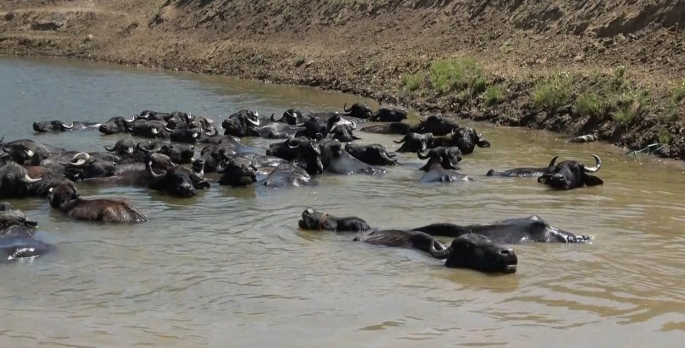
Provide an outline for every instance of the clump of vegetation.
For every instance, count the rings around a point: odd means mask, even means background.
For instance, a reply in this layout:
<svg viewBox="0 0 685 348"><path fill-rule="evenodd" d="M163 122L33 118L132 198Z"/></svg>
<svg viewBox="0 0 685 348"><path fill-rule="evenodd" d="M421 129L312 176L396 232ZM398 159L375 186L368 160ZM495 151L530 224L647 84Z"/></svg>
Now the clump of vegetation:
<svg viewBox="0 0 685 348"><path fill-rule="evenodd" d="M440 93L447 93L451 91L462 91L474 85L479 89L484 91L485 81L482 75L482 69L475 59L466 57L458 57L446 60L441 60L433 62L429 69L429 80L433 89Z"/></svg>
<svg viewBox="0 0 685 348"><path fill-rule="evenodd" d="M532 94L533 102L537 107L545 108L551 110L556 109L568 103L572 96L572 87L573 79L567 74L562 72L540 81L535 87Z"/></svg>
<svg viewBox="0 0 685 348"><path fill-rule="evenodd" d="M671 144L673 137L671 133L666 129L662 129L658 136L658 139L659 143L664 144Z"/></svg>
<svg viewBox="0 0 685 348"><path fill-rule="evenodd" d="M575 109L577 113L581 116L585 116L598 117L603 115L607 112L610 106L606 97L597 93L591 92L580 94L576 99L575 104Z"/></svg>
<svg viewBox="0 0 685 348"><path fill-rule="evenodd" d="M299 67L306 63L306 58L302 56L297 56L294 62L294 66L296 67Z"/></svg>
<svg viewBox="0 0 685 348"><path fill-rule="evenodd" d="M650 94L648 90L629 90L619 95L616 101L616 110L612 115L614 119L618 124L625 125L629 124L643 111L645 107L650 101Z"/></svg>
<svg viewBox="0 0 685 348"><path fill-rule="evenodd" d="M417 73L415 74L405 75L403 78L403 82L406 89L410 91L414 91L419 89L423 83L423 82L425 78L423 74L421 73Z"/></svg>
<svg viewBox="0 0 685 348"><path fill-rule="evenodd" d="M489 87L485 90L485 101L486 105L491 106L493 106L498 104L503 101L504 97L504 93L502 88L499 86L494 85Z"/></svg>
<svg viewBox="0 0 685 348"><path fill-rule="evenodd" d="M683 80L672 87L671 92L671 101L676 104L678 104L682 102L685 97L685 80Z"/></svg>

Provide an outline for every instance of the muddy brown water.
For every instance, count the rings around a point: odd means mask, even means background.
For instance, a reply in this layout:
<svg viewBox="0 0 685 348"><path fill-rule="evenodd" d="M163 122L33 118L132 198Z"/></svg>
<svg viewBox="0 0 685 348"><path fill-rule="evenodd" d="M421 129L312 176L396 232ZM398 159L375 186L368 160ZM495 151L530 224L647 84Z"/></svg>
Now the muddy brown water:
<svg viewBox="0 0 685 348"><path fill-rule="evenodd" d="M317 187L286 190L232 189L215 185L191 199L177 199L139 188L82 189L82 195L126 196L151 218L146 224L108 225L71 221L39 199L10 201L39 221L39 237L57 247L56 252L39 259L0 267L0 346L131 347L135 346L214 347L396 347L463 346L552 347L679 346L685 337L685 240L683 236L685 179L681 165L665 165L653 157L624 157L621 149L603 144L566 144L561 135L461 121L481 132L493 145L465 156L461 171L475 178L475 182L419 185L421 162L415 156L399 154L402 164L382 177L323 175ZM218 120L241 108L256 108L263 116L292 107L331 111L360 99L352 96L224 78L130 68L76 61L2 58L0 64L0 119L6 140L27 138L76 150L98 150L120 138L95 131L35 135L30 125L34 120L105 120L114 115L130 115L145 109L182 110L212 116ZM303 231L296 226L300 215L308 206L340 216L358 215L376 227L411 227L440 221L469 224L537 214L559 228L596 237L591 245L536 244L514 245L520 261L516 275L493 276L471 271L445 268L441 262L417 251L379 247L352 242L354 235ZM605 163L598 174L605 186L552 193L532 179L485 178L488 169L544 165L554 156L591 161L590 153L598 154ZM380 143L397 150L396 137L357 132L363 142ZM273 141L245 138L244 143L264 146Z"/></svg>

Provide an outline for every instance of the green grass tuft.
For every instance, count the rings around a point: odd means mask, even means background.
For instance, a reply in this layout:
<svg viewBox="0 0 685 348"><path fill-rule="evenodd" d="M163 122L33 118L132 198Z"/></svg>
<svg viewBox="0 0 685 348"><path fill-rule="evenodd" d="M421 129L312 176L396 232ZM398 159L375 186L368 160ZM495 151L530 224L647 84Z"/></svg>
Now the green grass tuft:
<svg viewBox="0 0 685 348"><path fill-rule="evenodd" d="M535 87L532 93L533 103L537 106L550 110L558 108L570 102L572 91L572 87L573 79L565 73L559 73L555 75L539 82Z"/></svg>
<svg viewBox="0 0 685 348"><path fill-rule="evenodd" d="M403 82L406 89L410 91L414 91L419 89L423 83L425 78L423 74L421 73L415 73L417 74L405 75L403 78Z"/></svg>
<svg viewBox="0 0 685 348"><path fill-rule="evenodd" d="M498 104L503 101L504 97L504 93L501 87L497 86L489 86L485 91L485 101L486 105L491 106L497 105Z"/></svg>

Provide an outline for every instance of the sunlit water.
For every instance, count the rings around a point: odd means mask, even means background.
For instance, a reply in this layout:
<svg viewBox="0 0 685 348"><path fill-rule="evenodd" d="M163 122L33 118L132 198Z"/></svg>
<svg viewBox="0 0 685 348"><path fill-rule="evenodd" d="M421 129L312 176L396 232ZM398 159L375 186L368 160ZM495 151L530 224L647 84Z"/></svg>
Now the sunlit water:
<svg viewBox="0 0 685 348"><path fill-rule="evenodd" d="M323 175L317 187L269 191L254 188L232 189L215 185L191 199L176 199L142 188L81 189L83 195L126 196L151 219L143 224L108 225L71 221L40 199L10 201L39 222L39 237L57 247L55 253L36 260L0 267L0 347L56 346L293 347L427 347L484 345L518 347L611 347L680 346L685 336L685 240L683 235L685 178L680 165L663 165L654 157L628 158L620 149L602 144L568 144L551 133L460 122L476 127L492 144L492 148L478 148L461 163L462 171L477 180L465 183L419 185L421 162L413 155L398 154L402 164L382 177ZM218 120L242 108L256 108L262 116L294 107L316 110L339 110L343 104L358 101L358 97L230 79L58 60L20 60L0 58L0 120L6 140L26 138L71 149L95 151L114 143L120 136L102 136L98 131L35 135L30 125L34 120L104 120L116 115L128 116L145 109L202 113ZM589 245L531 244L514 246L520 260L517 274L496 277L472 271L445 268L441 262L417 251L372 246L352 241L352 234L299 231L296 221L307 206L341 216L357 215L377 227L414 227L434 222L478 223L537 214L559 228L596 237ZM599 154L605 163L598 174L605 186L551 193L533 179L485 178L488 169L546 165L554 155L592 162L591 153ZM395 137L357 132L363 142L380 143L396 150ZM272 141L244 139L245 143L264 147Z"/></svg>

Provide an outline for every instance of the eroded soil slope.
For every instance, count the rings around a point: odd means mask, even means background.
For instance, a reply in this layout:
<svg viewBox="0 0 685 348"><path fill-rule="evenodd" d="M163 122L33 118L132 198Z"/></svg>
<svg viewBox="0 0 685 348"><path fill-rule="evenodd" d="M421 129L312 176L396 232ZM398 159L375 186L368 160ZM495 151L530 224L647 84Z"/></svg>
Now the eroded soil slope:
<svg viewBox="0 0 685 348"><path fill-rule="evenodd" d="M616 1L488 0L235 0L231 1L189 0L150 1L128 0L106 1L13 0L0 2L0 54L63 56L252 78L282 83L301 84L353 93L427 112L437 112L507 125L542 128L569 134L596 134L603 140L637 149L657 141L668 145L658 155L685 159L685 135L682 118L685 96L685 59L682 29L685 22L685 1L620 0Z"/></svg>

